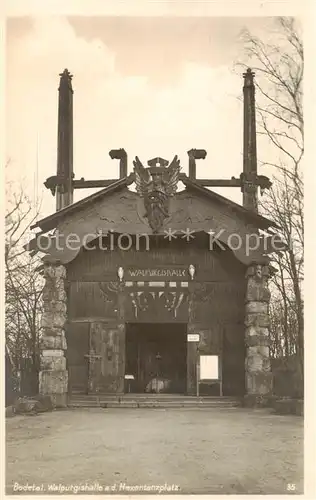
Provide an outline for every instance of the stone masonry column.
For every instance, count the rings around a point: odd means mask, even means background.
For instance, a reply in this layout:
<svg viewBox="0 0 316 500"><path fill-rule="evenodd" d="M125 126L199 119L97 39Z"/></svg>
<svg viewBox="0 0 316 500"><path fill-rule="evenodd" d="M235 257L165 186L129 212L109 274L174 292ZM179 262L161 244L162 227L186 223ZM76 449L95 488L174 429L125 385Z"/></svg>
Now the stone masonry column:
<svg viewBox="0 0 316 500"><path fill-rule="evenodd" d="M269 270L268 266L259 264L253 264L247 269L246 307L245 321L246 329L245 333L246 353L245 367L246 377L246 385L245 406L264 406L272 391L272 376L269 352L269 307L270 293L268 287Z"/></svg>
<svg viewBox="0 0 316 500"><path fill-rule="evenodd" d="M53 264L45 264L44 271L45 284L43 291L43 312L41 322L41 354L39 380L39 394L51 396L56 407L67 407L68 378L68 372L66 368L66 362L65 351L67 347L64 328L66 323L67 313L66 294L64 285L64 281L66 276L66 270L64 266Z"/></svg>

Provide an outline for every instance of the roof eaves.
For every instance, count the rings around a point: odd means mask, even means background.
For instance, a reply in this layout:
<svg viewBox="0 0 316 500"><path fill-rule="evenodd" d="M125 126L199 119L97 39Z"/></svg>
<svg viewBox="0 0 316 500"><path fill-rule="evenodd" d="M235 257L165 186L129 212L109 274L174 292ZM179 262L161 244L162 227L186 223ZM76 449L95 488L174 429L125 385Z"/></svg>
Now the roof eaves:
<svg viewBox="0 0 316 500"><path fill-rule="evenodd" d="M195 189L201 193L208 197L216 200L227 205L234 210L236 210L247 218L258 224L258 227L262 227L267 228L271 226L279 228L275 222L261 215L251 211L227 198L213 191L202 186L198 182L195 182L187 177L181 179L183 183L186 187Z"/></svg>
<svg viewBox="0 0 316 500"><path fill-rule="evenodd" d="M31 229L38 228L45 232L46 232L56 227L58 221L62 219L78 209L80 209L84 207L92 202L102 198L102 197L115 191L121 188L126 187L133 182L132 176L128 176L123 178L116 181L105 188L93 194L54 213L40 220L35 224L31 226Z"/></svg>

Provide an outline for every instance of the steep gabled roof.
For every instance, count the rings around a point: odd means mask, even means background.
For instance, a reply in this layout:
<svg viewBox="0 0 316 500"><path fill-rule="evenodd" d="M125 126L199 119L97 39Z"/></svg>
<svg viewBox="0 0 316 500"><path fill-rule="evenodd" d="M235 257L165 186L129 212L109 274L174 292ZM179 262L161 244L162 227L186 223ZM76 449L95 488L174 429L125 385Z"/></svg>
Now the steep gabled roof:
<svg viewBox="0 0 316 500"><path fill-rule="evenodd" d="M105 188L77 202L70 205L65 208L42 219L32 226L31 229L40 228L44 233L57 227L59 222L71 216L75 213L85 208L96 201L100 201L115 192L126 188L134 182L134 175L133 173L128 176L116 181ZM266 229L272 226L277 228L278 226L272 221L243 207L221 195L202 186L196 181L191 180L183 173L180 178L188 190L192 190L234 212L239 217L261 229Z"/></svg>

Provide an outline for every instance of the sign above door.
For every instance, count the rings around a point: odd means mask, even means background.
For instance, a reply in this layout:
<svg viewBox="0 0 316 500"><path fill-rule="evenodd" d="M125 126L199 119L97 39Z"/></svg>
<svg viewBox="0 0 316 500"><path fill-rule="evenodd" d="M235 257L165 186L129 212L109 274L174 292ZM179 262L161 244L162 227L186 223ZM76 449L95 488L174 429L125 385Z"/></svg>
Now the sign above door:
<svg viewBox="0 0 316 500"><path fill-rule="evenodd" d="M155 266L143 268L141 267L131 267L125 268L124 277L126 281L183 281L190 280L189 267L187 266L174 265L176 266Z"/></svg>

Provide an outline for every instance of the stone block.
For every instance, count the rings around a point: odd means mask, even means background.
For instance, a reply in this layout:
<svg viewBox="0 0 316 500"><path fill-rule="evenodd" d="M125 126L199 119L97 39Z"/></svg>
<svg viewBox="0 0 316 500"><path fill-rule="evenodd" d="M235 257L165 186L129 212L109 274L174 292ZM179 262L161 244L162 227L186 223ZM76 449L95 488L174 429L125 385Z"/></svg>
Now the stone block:
<svg viewBox="0 0 316 500"><path fill-rule="evenodd" d="M267 314L268 316L268 303L264 302L255 301L251 301L251 302L246 303L246 309L245 307L246 313Z"/></svg>
<svg viewBox="0 0 316 500"><path fill-rule="evenodd" d="M46 355L44 356L42 355L40 359L41 368L42 370L59 371L65 371L66 369L66 358L63 356L50 356Z"/></svg>
<svg viewBox="0 0 316 500"><path fill-rule="evenodd" d="M273 406L276 413L276 414L283 415L294 415L303 416L304 414L304 404L303 400L299 400L292 398L283 398L275 401Z"/></svg>
<svg viewBox="0 0 316 500"><path fill-rule="evenodd" d="M68 405L68 394L66 393L61 393L59 394L52 394L51 397L53 401L56 408L66 408Z"/></svg>
<svg viewBox="0 0 316 500"><path fill-rule="evenodd" d="M44 276L48 278L48 277L53 278L65 278L66 276L66 269L64 266L60 265L45 265L44 270Z"/></svg>
<svg viewBox="0 0 316 500"><path fill-rule="evenodd" d="M41 335L43 338L46 337L58 337L60 336L65 337L65 329L62 327L41 327Z"/></svg>
<svg viewBox="0 0 316 500"><path fill-rule="evenodd" d="M27 413L35 414L54 410L55 406L54 402L51 396L47 395L35 395L37 396L19 398L15 401L14 406L14 412L17 414L29 414Z"/></svg>
<svg viewBox="0 0 316 500"><path fill-rule="evenodd" d="M246 326L245 339L246 344L248 347L257 346L268 346L271 344L271 340L269 336L269 332L268 328L253 326L254 325L247 327Z"/></svg>
<svg viewBox="0 0 316 500"><path fill-rule="evenodd" d="M31 399L26 397L20 397L15 401L14 406L15 412L16 414L20 414L37 413L37 402L35 399Z"/></svg>
<svg viewBox="0 0 316 500"><path fill-rule="evenodd" d="M258 335L260 327L257 327L252 325L246 328L246 336L250 338L250 337L254 337Z"/></svg>
<svg viewBox="0 0 316 500"><path fill-rule="evenodd" d="M65 370L54 371L48 370L41 370L39 374L39 391L41 395L50 395L67 393L68 389L68 372Z"/></svg>
<svg viewBox="0 0 316 500"><path fill-rule="evenodd" d="M262 395L250 394L248 394L244 396L243 406L247 408L266 408L268 405L269 397Z"/></svg>
<svg viewBox="0 0 316 500"><path fill-rule="evenodd" d="M269 346L256 345L254 346L249 346L247 350L246 360L246 364L247 370L252 371L266 371L270 370L270 369Z"/></svg>
<svg viewBox="0 0 316 500"><path fill-rule="evenodd" d="M55 277L58 278L66 278L66 268L64 266L60 265L55 267Z"/></svg>
<svg viewBox="0 0 316 500"><path fill-rule="evenodd" d="M65 302L61 301L52 300L50 301L43 301L43 309L44 313L63 314L66 316L67 310L67 306Z"/></svg>
<svg viewBox="0 0 316 500"><path fill-rule="evenodd" d="M60 357L64 355L64 354L63 350L59 349L51 349L45 350L47 349L43 350L42 351L42 356L49 356Z"/></svg>
<svg viewBox="0 0 316 500"><path fill-rule="evenodd" d="M265 327L250 325L250 326L246 328L246 336L250 338L252 337L269 338L269 329Z"/></svg>
<svg viewBox="0 0 316 500"><path fill-rule="evenodd" d="M52 397L48 395L39 395L41 394L37 395L33 398L31 399L36 399L36 401L40 404L39 411L41 412L45 411L49 411L53 410L55 406Z"/></svg>
<svg viewBox="0 0 316 500"><path fill-rule="evenodd" d="M262 371L254 372L256 371L246 371L246 388L247 394L258 395L258 396L271 394L272 388L273 374L267 370L266 372Z"/></svg>
<svg viewBox="0 0 316 500"><path fill-rule="evenodd" d="M43 336L40 343L41 349L45 350L46 349L59 349L66 350L67 348L66 339L64 335L60 335L58 336Z"/></svg>
<svg viewBox="0 0 316 500"><path fill-rule="evenodd" d="M254 372L263 370L262 369L263 364L263 360L261 356L257 354L252 354L254 355L247 355L246 362L245 361L246 369L246 370L250 372L254 371Z"/></svg>
<svg viewBox="0 0 316 500"><path fill-rule="evenodd" d="M247 286L246 299L247 303L248 301L263 302L269 302L270 298L270 292L267 286L263 285L262 283L258 283L257 281L253 279L249 279Z"/></svg>
<svg viewBox="0 0 316 500"><path fill-rule="evenodd" d="M41 327L44 328L62 328L64 325L66 321L66 314L62 312L58 312L44 311L41 320Z"/></svg>
<svg viewBox="0 0 316 500"><path fill-rule="evenodd" d="M12 404L11 406L6 407L5 410L5 418L10 418L15 416L16 415L15 408Z"/></svg>
<svg viewBox="0 0 316 500"><path fill-rule="evenodd" d="M253 326L258 327L267 328L270 326L270 322L269 315L266 313L254 313L256 312L250 313L248 312L245 316L245 325L248 327Z"/></svg>
<svg viewBox="0 0 316 500"><path fill-rule="evenodd" d="M247 269L246 276L250 279L255 279L259 281L260 282L262 282L264 278L266 278L270 277L270 273L269 266L268 266L263 263L252 263ZM261 276L261 278L259 278L259 273Z"/></svg>
<svg viewBox="0 0 316 500"><path fill-rule="evenodd" d="M260 345L256 346L256 352L261 356L266 359L270 359L269 346L263 345Z"/></svg>
<svg viewBox="0 0 316 500"><path fill-rule="evenodd" d="M253 354L257 354L264 358L269 358L269 347L267 346L255 345L257 346L252 346L248 348L247 353L247 355Z"/></svg>
<svg viewBox="0 0 316 500"><path fill-rule="evenodd" d="M51 286L47 281L46 283L43 290L43 301L47 301L47 302L55 300L56 301L62 301L66 302L67 298L67 295L62 282L59 286L56 286L56 283L52 281L52 282Z"/></svg>

